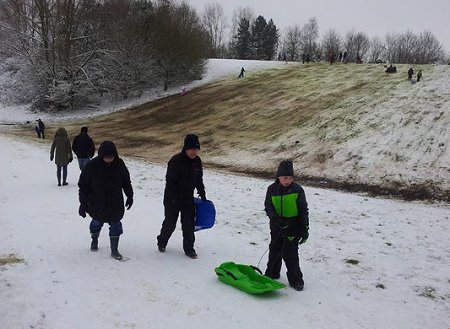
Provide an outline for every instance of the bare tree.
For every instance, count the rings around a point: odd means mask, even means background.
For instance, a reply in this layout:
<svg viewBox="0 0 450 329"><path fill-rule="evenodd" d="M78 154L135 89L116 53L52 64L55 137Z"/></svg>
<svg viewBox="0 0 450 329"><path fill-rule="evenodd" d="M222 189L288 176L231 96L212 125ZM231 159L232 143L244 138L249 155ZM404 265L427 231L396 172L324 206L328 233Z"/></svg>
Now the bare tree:
<svg viewBox="0 0 450 329"><path fill-rule="evenodd" d="M333 56L335 61L336 56L339 54L341 45L341 38L337 32L333 29L331 29L325 33L322 39L322 50L325 57L326 58L330 58L328 57Z"/></svg>
<svg viewBox="0 0 450 329"><path fill-rule="evenodd" d="M84 100L84 95L92 86L87 73L89 64L93 58L98 47L92 36L96 35L87 27L96 25L95 23L86 21L87 15L96 4L88 0L3 0L0 4L1 18L1 27L4 31L8 31L15 42L9 45L11 51L23 57L27 58L35 73L40 77L44 91L40 99L47 101L40 105L60 109L74 107L76 101L80 102Z"/></svg>
<svg viewBox="0 0 450 329"><path fill-rule="evenodd" d="M301 56L302 47L301 38L301 26L295 25L287 28L282 43L282 52L286 54L286 59L290 61L296 61L300 60Z"/></svg>
<svg viewBox="0 0 450 329"><path fill-rule="evenodd" d="M252 24L255 20L256 16L252 8L248 7L238 7L238 8L234 10L232 18L231 31L231 33L232 37L236 35L238 31L240 23L241 23L242 19L246 19L247 20Z"/></svg>
<svg viewBox="0 0 450 329"><path fill-rule="evenodd" d="M320 57L318 43L317 45L317 41L319 34L319 29L317 19L313 16L303 27L301 32L302 48L303 54L310 56L311 59L319 59L315 57Z"/></svg>
<svg viewBox="0 0 450 329"><path fill-rule="evenodd" d="M418 37L417 48L415 62L421 64L432 63L436 63L443 60L444 56L444 53L442 45L432 33L428 31L423 31Z"/></svg>
<svg viewBox="0 0 450 329"><path fill-rule="evenodd" d="M369 62L373 63L377 63L378 62L383 61L384 54L385 50L385 46L382 41L379 37L373 37L370 42L370 47Z"/></svg>
<svg viewBox="0 0 450 329"><path fill-rule="evenodd" d="M212 58L220 57L222 54L224 46L223 42L224 36L224 31L226 27L226 19L223 8L217 1L216 3L212 3L206 4L202 17L202 25L205 30L208 37L209 47L208 52L208 56Z"/></svg>
<svg viewBox="0 0 450 329"><path fill-rule="evenodd" d="M203 72L204 57L205 53L204 44L205 36L201 24L200 19L195 10L190 7L187 3L176 4L169 1L161 1L155 5L154 13L149 28L149 40L152 44L153 52L153 58L156 62L159 76L164 82L164 89L166 90L170 84L200 78Z"/></svg>
<svg viewBox="0 0 450 329"><path fill-rule="evenodd" d="M352 31L347 33L345 43L345 48L347 53L347 57L349 61L362 62L366 56L369 50L370 46L370 42L368 36L363 32L356 32Z"/></svg>

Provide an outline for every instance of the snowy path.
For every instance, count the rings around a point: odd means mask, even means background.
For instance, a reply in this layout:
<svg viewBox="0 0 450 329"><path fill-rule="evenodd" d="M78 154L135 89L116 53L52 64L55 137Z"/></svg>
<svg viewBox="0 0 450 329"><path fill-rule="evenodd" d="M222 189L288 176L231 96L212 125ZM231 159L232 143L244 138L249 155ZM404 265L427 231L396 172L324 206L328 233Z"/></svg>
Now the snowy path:
<svg viewBox="0 0 450 329"><path fill-rule="evenodd" d="M118 262L110 258L106 229L101 233L99 253L89 252L88 221L77 216L77 178L79 171L74 161L69 167L69 187L56 187L55 166L49 160L49 145L35 145L0 135L0 258L12 253L24 259L24 263L0 266L0 291L2 328L72 329L77 328L268 328L384 328L450 328L450 240L450 209L448 205L429 205L372 198L326 190L306 188L311 216L311 238L301 249L301 263L305 278L305 290L300 293L288 288L269 296L250 296L222 284L215 277L214 268L225 260L256 265L268 245L268 224L262 208L265 191L270 181L206 171L205 176L208 197L216 203L218 223L213 229L198 232L196 243L199 260L191 260L182 253L180 227L176 230L165 254L159 254L155 244L163 215L162 199L165 167L127 159L136 196L134 206L125 216L120 251L130 259L126 262ZM360 261L358 265L348 264L346 260ZM265 256L259 265L264 270L266 261ZM286 276L282 273L281 281L286 283Z"/></svg>

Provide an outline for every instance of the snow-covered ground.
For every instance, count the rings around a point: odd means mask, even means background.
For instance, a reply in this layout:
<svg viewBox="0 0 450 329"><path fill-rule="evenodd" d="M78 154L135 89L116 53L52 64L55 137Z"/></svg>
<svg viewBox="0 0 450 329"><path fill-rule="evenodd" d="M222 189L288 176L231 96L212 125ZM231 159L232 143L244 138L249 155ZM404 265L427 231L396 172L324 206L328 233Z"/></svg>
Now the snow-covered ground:
<svg viewBox="0 0 450 329"><path fill-rule="evenodd" d="M204 171L208 197L216 203L217 223L214 228L196 233L196 248L200 259L192 260L183 255L179 225L170 242L166 254L160 254L156 248L156 239L163 217L162 195L164 187L165 167L126 158L136 195L134 207L127 212L123 221L125 231L120 243L120 251L130 260L120 263L109 256L109 244L106 226L102 232L99 253L89 252L89 221L78 216L77 182L79 171L75 162L69 165L69 187L56 187L55 166L49 159L49 140L32 143L2 135L0 130L0 260L11 254L24 260L19 264L0 265L0 316L2 329L31 328L43 329L86 328L105 329L118 328L269 328L286 327L319 328L393 328L450 328L450 251L449 232L450 208L448 204L428 204L396 201L305 187L310 208L311 228L310 240L300 247L300 257L306 285L303 293L287 288L268 296L250 296L217 281L213 268L226 261L256 265L264 270L267 259L266 251L269 243L268 221L262 209L266 188L271 181L209 171ZM231 74L236 76L243 65L248 73L263 67L285 65L279 62L209 60L207 77L185 87L189 89ZM0 123L20 123L40 117L47 121L64 120L71 117L86 117L89 113L81 111L54 117L28 112L25 107L0 105ZM445 87L428 80L421 90L417 111L438 97L434 111L446 115L448 108ZM103 104L99 113L105 113L180 91L175 87L166 94L148 93L138 100ZM402 104L395 102L386 108L396 119L395 108L406 110ZM435 140L448 136L448 131L436 132ZM398 97L413 97L413 91ZM287 283L283 272L280 281Z"/></svg>
<svg viewBox="0 0 450 329"><path fill-rule="evenodd" d="M29 110L30 105L13 105L1 102L2 99L8 99L10 98L1 94L11 92L9 86L18 83L11 78L11 74L0 72L0 124L17 124L35 120L38 118L52 122L81 117L88 117L100 115L129 108L135 106L174 94L180 93L183 87L188 91L193 88L200 86L218 79L225 78L229 76L238 76L242 66L246 71L248 75L257 70L281 66L285 62L269 61L241 60L221 59L208 59L206 63L205 76L200 80L194 81L184 86L171 87L166 91L157 88L147 91L139 98L134 98L126 100L116 100L106 97L105 101L94 111L90 110L80 110L68 112L56 113L36 113Z"/></svg>
<svg viewBox="0 0 450 329"><path fill-rule="evenodd" d="M0 310L1 328L73 329L78 328L110 329L115 328L321 328L450 329L450 226L450 207L444 204L409 203L311 188L305 188L310 209L311 227L309 241L300 247L300 257L306 285L302 293L289 288L264 296L252 296L225 285L217 280L213 268L226 261L257 265L264 270L267 259L268 221L262 209L266 188L272 181L237 176L205 170L207 197L216 203L217 223L212 229L197 232L196 237L197 260L192 260L183 255L179 224L164 255L157 252L156 239L163 217L162 195L164 187L165 167L125 158L130 171L135 192L135 203L123 220L124 230L119 250L130 259L123 263L110 258L107 228L102 231L99 253L89 252L89 221L78 216L77 181L79 171L75 162L69 165L69 186L61 187L56 186L55 165L49 159L49 141L33 144L0 135L0 258L12 254L23 259L22 263L0 266ZM281 281L287 283L283 267Z"/></svg>

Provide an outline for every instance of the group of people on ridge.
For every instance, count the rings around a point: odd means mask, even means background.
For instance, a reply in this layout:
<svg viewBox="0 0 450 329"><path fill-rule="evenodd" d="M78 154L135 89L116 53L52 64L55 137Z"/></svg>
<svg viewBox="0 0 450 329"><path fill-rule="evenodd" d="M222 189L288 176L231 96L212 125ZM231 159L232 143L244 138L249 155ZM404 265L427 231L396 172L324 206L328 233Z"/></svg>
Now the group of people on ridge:
<svg viewBox="0 0 450 329"><path fill-rule="evenodd" d="M58 185L61 186L61 169L63 173L63 185L67 185L67 164L72 161L72 149L77 155L81 172L78 183L79 191L79 215L84 218L88 215L91 219L89 227L91 238L90 250L94 252L98 250L98 241L101 229L105 223L109 224L111 256L120 261L123 257L118 250L119 238L123 234L122 219L125 213L125 207L128 211L133 205L133 191L130 174L124 161L120 158L115 144L111 141L103 141L99 147L97 157L93 158L95 150L94 143L87 133L87 127L82 127L80 133L74 140L71 147L67 132L64 128L59 128L56 133L50 151L50 159L56 158ZM299 267L298 246L308 239L309 221L307 204L304 189L294 181L293 161L284 160L279 165L275 182L268 187L264 204L265 211L270 220L270 234L269 257L265 275L275 279L279 278L283 260L287 269L287 278L290 286L299 291L304 287L303 275ZM195 219L194 190L196 190L202 200L207 201L203 177L202 163L199 153L201 148L198 136L191 134L185 136L182 149L168 161L163 203L164 207L164 218L157 240L158 251L164 253L170 238L176 228L177 220L180 215L183 239L183 248L185 255L193 259L199 257L194 249L195 237Z"/></svg>

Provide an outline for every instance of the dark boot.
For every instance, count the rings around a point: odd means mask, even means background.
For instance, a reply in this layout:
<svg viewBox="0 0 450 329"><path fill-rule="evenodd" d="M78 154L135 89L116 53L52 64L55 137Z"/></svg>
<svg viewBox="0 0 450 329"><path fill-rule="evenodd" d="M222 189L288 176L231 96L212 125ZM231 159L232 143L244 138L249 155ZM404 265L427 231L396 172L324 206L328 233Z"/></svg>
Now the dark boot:
<svg viewBox="0 0 450 329"><path fill-rule="evenodd" d="M121 254L118 251L119 236L111 236L110 239L111 253L111 257L116 258L114 259L120 260L123 258Z"/></svg>
<svg viewBox="0 0 450 329"><path fill-rule="evenodd" d="M190 258L193 259L197 259L198 257L198 256L195 251L196 250L190 250L192 251L185 252L185 255Z"/></svg>
<svg viewBox="0 0 450 329"><path fill-rule="evenodd" d="M302 279L300 282L296 282L292 284L289 285L294 289L298 291L302 291L304 287L304 283Z"/></svg>
<svg viewBox="0 0 450 329"><path fill-rule="evenodd" d="M98 251L98 241L99 233L91 233L91 236L92 240L90 250L94 252Z"/></svg>

